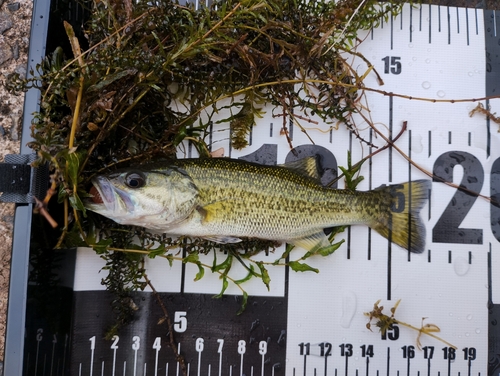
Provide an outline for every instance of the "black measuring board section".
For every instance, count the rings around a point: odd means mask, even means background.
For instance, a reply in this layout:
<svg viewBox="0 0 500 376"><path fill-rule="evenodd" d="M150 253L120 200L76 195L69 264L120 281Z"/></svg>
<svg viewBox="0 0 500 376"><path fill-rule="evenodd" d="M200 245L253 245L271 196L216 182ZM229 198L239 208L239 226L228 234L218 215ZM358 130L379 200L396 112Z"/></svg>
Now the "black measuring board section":
<svg viewBox="0 0 500 376"><path fill-rule="evenodd" d="M267 374L284 375L286 355L287 299L271 297L249 297L247 308L240 315L236 314L241 306L241 296L224 296L218 300L207 294L173 294L159 293L173 323L175 341L185 361L185 365L190 375L251 374ZM108 340L104 339L105 332L114 324L116 319L110 307L114 296L106 291L82 291L73 293L73 319L74 325L71 338L71 347L76 350L71 352L71 375L84 374L138 374L177 374L179 366L169 342L169 331L166 322L157 323L164 315L153 293L139 292L133 293L132 297L138 308L131 323L122 329L118 335Z"/></svg>

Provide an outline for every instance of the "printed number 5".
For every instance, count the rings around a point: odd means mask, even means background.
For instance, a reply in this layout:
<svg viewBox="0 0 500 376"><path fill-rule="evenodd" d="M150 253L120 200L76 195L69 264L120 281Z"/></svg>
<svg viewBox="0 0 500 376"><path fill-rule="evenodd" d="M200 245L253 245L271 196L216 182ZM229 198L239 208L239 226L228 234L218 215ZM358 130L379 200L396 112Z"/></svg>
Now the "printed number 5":
<svg viewBox="0 0 500 376"><path fill-rule="evenodd" d="M186 331L187 327L187 312L183 311L176 311L174 315L174 330L177 332L182 333Z"/></svg>
<svg viewBox="0 0 500 376"><path fill-rule="evenodd" d="M401 57L393 56L387 56L381 59L384 61L384 73L387 74L391 73L396 75L400 74L402 70Z"/></svg>

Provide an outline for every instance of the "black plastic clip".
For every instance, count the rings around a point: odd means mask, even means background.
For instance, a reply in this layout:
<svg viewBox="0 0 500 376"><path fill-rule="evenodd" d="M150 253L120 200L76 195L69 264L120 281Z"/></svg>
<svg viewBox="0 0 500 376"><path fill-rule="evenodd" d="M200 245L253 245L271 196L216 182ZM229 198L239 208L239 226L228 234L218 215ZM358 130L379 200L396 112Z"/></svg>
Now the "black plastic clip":
<svg viewBox="0 0 500 376"><path fill-rule="evenodd" d="M34 168L30 165L36 158L36 154L21 155L11 154L5 156L4 162L0 164L0 193L0 202L23 203L35 203L35 197L42 199L45 197L49 182L49 175L47 166L43 166Z"/></svg>

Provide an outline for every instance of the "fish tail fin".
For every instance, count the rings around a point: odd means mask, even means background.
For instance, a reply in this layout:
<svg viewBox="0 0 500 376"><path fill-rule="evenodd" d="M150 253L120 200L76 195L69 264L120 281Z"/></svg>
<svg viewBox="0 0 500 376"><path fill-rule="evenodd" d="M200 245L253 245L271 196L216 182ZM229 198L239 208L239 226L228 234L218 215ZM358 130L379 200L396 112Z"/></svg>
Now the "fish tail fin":
<svg viewBox="0 0 500 376"><path fill-rule="evenodd" d="M373 192L380 195L379 205L381 210L377 213L369 224L370 227L389 240L413 253L423 253L425 246L425 237L426 232L425 227L420 217L420 212L428 197L428 193L432 183L428 180L417 180L402 184L398 184L379 187Z"/></svg>

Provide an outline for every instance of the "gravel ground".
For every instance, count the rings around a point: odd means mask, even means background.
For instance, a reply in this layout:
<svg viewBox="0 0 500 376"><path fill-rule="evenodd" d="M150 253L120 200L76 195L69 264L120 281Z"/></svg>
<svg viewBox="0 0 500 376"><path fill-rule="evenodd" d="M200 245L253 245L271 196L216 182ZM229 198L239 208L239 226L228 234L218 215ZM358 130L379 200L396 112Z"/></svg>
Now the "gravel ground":
<svg viewBox="0 0 500 376"><path fill-rule="evenodd" d="M6 1L0 0L0 163L6 154L18 154L20 147L20 129L23 110L24 96L13 96L6 92L2 84L9 73L16 72L20 74L26 74L27 55L28 51L32 9L32 0ZM14 212L14 205L0 203L0 361L3 361L4 349L9 280L10 260Z"/></svg>

